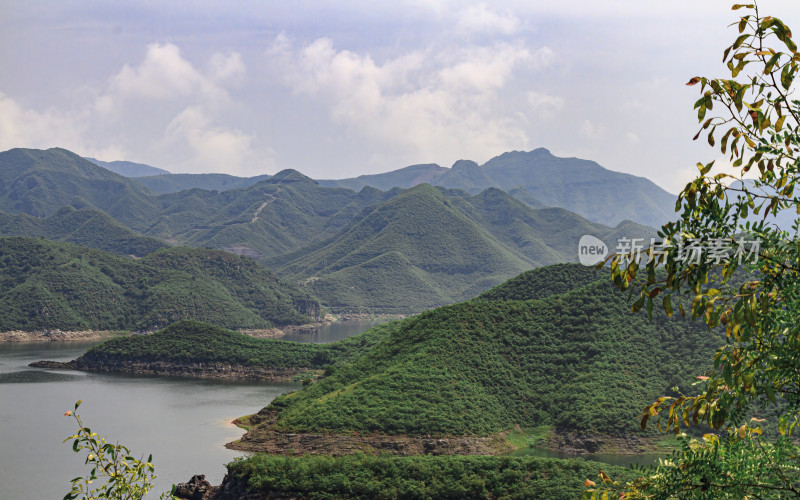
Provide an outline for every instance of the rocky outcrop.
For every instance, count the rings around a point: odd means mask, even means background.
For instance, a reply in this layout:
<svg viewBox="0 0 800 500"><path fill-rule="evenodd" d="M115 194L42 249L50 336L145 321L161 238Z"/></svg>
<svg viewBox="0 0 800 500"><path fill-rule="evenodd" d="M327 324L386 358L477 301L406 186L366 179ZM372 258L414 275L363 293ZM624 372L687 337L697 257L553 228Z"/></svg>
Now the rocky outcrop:
<svg viewBox="0 0 800 500"><path fill-rule="evenodd" d="M16 330L0 332L0 342L23 342L27 343L38 342L51 342L80 341L84 342L102 340L110 337L114 334L110 331L98 331L94 330L76 331L64 331L57 329L51 330L25 331Z"/></svg>
<svg viewBox="0 0 800 500"><path fill-rule="evenodd" d="M278 411L266 408L250 418L247 424L250 428L240 440L227 444L228 448L242 451L292 455L313 454L340 455L359 452L370 453L386 453L398 455L415 455L419 454L442 455L494 455L512 450L503 433L487 437L467 436L425 436L411 435L363 434L356 431L347 434L327 433L306 433L286 432L277 428Z"/></svg>
<svg viewBox="0 0 800 500"><path fill-rule="evenodd" d="M580 433L570 429L557 428L553 434L546 440L537 446L553 451L572 455L599 454L608 454L631 455L646 454L661 451L656 441L664 436L655 437L632 434L622 434L617 436Z"/></svg>
<svg viewBox="0 0 800 500"><path fill-rule="evenodd" d="M37 368L60 369L68 369L95 372L112 372L185 377L256 381L290 381L301 372L308 372L308 369L277 367L266 367L235 365L220 363L182 363L163 361L136 361L113 359L88 359L83 356L68 362L42 361L32 362L29 366Z"/></svg>
<svg viewBox="0 0 800 500"><path fill-rule="evenodd" d="M235 476L231 474L226 474L220 486L213 486L206 480L204 475L196 475L192 477L188 483L180 483L174 488L173 497L186 500L263 500L281 498L287 498L282 496L278 497L265 493L252 493L248 492L246 483Z"/></svg>

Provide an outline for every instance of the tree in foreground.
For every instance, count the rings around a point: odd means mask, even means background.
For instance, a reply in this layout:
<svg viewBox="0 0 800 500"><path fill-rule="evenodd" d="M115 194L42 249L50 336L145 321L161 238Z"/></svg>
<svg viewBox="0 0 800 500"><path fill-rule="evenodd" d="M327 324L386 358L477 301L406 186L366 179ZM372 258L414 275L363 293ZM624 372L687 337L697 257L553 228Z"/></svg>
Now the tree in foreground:
<svg viewBox="0 0 800 500"><path fill-rule="evenodd" d="M728 341L714 356L714 369L698 378L696 393L660 397L644 409L641 426L655 423L659 429L680 434L681 449L656 467L644 469L638 481L620 485L603 473L597 482L587 479L584 498L791 498L800 496L800 448L794 435L800 418L800 242L797 238L800 198L793 193L800 174L800 101L792 99L800 58L789 28L777 18L761 15L756 4L732 6L740 13L737 38L722 56L731 78L693 77L687 84L699 87L701 95L695 106L701 126L698 134L733 163L726 173L711 174L713 163L698 164L699 174L678 196L679 220L664 225L659 233L660 240L640 251L634 246L609 258L612 277L617 287L628 292L634 313L643 308L649 314L656 303L670 315L675 311L703 321L711 328L724 329ZM714 430L700 438L688 438L681 429L704 425ZM761 429L778 429L771 438L764 436ZM792 219L791 228L776 222Z"/></svg>
<svg viewBox="0 0 800 500"><path fill-rule="evenodd" d="M91 500L103 498L119 500L140 500L153 488L153 481L156 477L151 455L146 461L134 458L128 448L120 444L111 444L83 424L81 417L77 412L82 401L77 401L73 410L67 411L64 416L73 416L78 425L78 431L64 440L64 442L72 440L72 450L79 454L83 449L87 451L85 463L93 468L86 477L77 477L71 480L71 491L64 496L64 500L81 499ZM165 493L159 497L163 499L174 498Z"/></svg>

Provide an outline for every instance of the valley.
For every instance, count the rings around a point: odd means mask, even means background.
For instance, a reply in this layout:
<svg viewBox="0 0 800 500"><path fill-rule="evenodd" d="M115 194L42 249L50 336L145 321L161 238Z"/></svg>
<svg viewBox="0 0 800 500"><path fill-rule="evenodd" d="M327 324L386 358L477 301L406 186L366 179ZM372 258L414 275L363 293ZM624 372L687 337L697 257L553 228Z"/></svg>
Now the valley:
<svg viewBox="0 0 800 500"><path fill-rule="evenodd" d="M661 454L675 444L637 426L640 409L660 394L687 389L723 340L700 325L655 312L653 322L634 314L603 271L577 264L577 241L588 233L613 250L624 237L648 241L657 234L651 225L664 216L639 205L634 222L622 212L601 213L610 200L583 192L584 205L536 193L535 184L559 182L554 169L595 182L607 172L596 164L555 158L545 150L500 155L483 166L462 160L450 169L421 164L385 174L335 182L315 181L293 169L249 179L221 175L152 173L143 165L116 164L126 178L63 149L0 152L5 189L0 191L0 323L5 340L85 338L104 340L74 359L32 360L30 374L86 373L110 376L223 381L238 384L298 384L235 421L246 433L225 445L232 450L282 455L292 467L303 467L334 455L326 467L341 468L344 475L369 467L421 467L419 475L455 465L481 468L481 477L514 470L570 476L578 465L571 460L509 455L530 448L568 454ZM229 477L215 491L258 492L265 459L258 455L228 465ZM317 344L312 333L331 318L370 318L394 320ZM523 492L554 484L510 481L491 485L492 491ZM608 173L608 183L625 182L650 200L649 185ZM287 477L280 480L308 493L324 486ZM212 488L199 480L185 488ZM368 487L397 480L392 474ZM579 491L579 480L563 490ZM601 466L586 462L589 471Z"/></svg>

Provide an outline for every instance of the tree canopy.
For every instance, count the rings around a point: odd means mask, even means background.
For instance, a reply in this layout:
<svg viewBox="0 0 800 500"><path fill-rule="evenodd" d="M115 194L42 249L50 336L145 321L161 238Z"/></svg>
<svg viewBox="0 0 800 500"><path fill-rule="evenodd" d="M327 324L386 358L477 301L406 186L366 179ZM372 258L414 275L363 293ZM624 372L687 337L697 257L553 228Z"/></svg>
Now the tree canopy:
<svg viewBox="0 0 800 500"><path fill-rule="evenodd" d="M675 310L706 323L709 328L724 328L728 342L715 353L713 369L698 376L693 393L660 397L644 409L641 424L643 428L654 420L660 429L680 434L682 429L705 424L714 430L699 439L682 438L682 449L634 482L621 485L602 473L599 486L587 479L585 498L607 498L612 492L622 498L780 498L800 496L800 449L792 437L800 421L800 243L797 239L800 201L794 190L800 176L800 102L792 98L800 57L790 29L776 17L761 15L757 4L736 5L738 36L723 54L730 78L693 77L686 85L699 87L701 95L694 105L701 127L694 139L702 136L730 160L730 167L719 173L712 173L714 162L698 164L699 174L680 194L676 208L678 220L662 226L659 241L639 253L636 248L609 257L612 278L618 287L629 292L633 311L644 308L649 315L658 301L669 315ZM778 428L778 436L768 437L761 434L770 424ZM776 222L789 213L794 224L789 228Z"/></svg>

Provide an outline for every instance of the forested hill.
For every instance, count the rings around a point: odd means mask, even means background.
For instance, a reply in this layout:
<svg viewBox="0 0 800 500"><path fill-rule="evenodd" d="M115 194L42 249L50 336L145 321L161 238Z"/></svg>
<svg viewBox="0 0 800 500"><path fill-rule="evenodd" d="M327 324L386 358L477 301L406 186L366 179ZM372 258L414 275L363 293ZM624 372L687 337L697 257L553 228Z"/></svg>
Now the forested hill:
<svg viewBox="0 0 800 500"><path fill-rule="evenodd" d="M577 243L583 234L592 234L605 241L612 249L620 237L649 237L656 233L650 228L627 222L613 228L590 222L574 213L558 208L534 210L499 189L492 188L473 196L463 191L442 189L423 184L402 192L365 212L356 222L326 243L284 256L270 263L281 273L303 282L327 305L335 309L355 309L363 307L384 312L415 312L468 299L528 269L550 264L577 260Z"/></svg>
<svg viewBox="0 0 800 500"><path fill-rule="evenodd" d="M389 172L347 179L318 181L323 185L359 189L369 185L385 189L392 187L408 188L420 183L464 190L475 195L489 187L496 187L511 193L534 208L546 206L566 208L592 221L612 226L623 220L634 220L641 224L657 227L673 218L676 197L645 178L606 169L595 162L576 158L557 157L543 147L528 152L518 151L507 152L491 159L482 165L466 160L458 160L449 169L433 164L412 166Z"/></svg>
<svg viewBox="0 0 800 500"><path fill-rule="evenodd" d="M141 235L129 229L102 211L87 209L77 210L67 205L49 217L39 218L23 213L11 215L0 213L0 236L15 236L40 237L55 241L64 241L102 250L121 255L143 256L168 246L164 241Z"/></svg>
<svg viewBox="0 0 800 500"><path fill-rule="evenodd" d="M267 328L275 325L300 324L312 321L309 316L319 312L319 303L305 292L280 279L253 260L219 251L183 248L163 249L137 260L66 243L57 243L42 239L8 237L0 240L0 331L18 330L31 331L52 329L69 330L152 330L182 319L202 320L230 328Z"/></svg>
<svg viewBox="0 0 800 500"><path fill-rule="evenodd" d="M642 407L674 386L688 388L697 374L703 372L722 337L710 334L704 326L655 312L651 323L644 314L632 314L621 292L595 270L573 264L547 267L527 273L491 292L482 298L429 311L399 323L381 342L348 363L336 367L332 374L299 393L276 399L271 406L280 411L279 427L302 431L332 430L422 434L488 434L518 425L524 427L543 425L589 433L622 434L635 431ZM569 278L570 290L564 293L547 285ZM538 288L544 289L537 300L510 300L517 297L528 298Z"/></svg>
<svg viewBox="0 0 800 500"><path fill-rule="evenodd" d="M596 270L571 264L545 267L519 276L477 299L428 311L412 318L387 324L346 340L322 346L297 347L291 356L274 355L287 349L262 342L236 354L237 359L261 359L281 366L299 359L304 366L323 367L318 361L327 360L326 376L303 390L276 399L269 408L279 413L278 427L293 432L372 432L400 434L485 435L519 426L526 428L544 425L567 431L601 435L624 435L636 431L642 407L677 385L685 389L704 371L722 337L708 332L704 325L655 313L651 323L644 314L632 314L623 294L615 289L607 276ZM158 346L145 339L134 338L98 346L93 354L120 359L166 359L174 350L172 342L180 342L183 352L202 352L209 339L197 328L198 335L184 333ZM223 354L217 353L212 361L227 362Z"/></svg>

